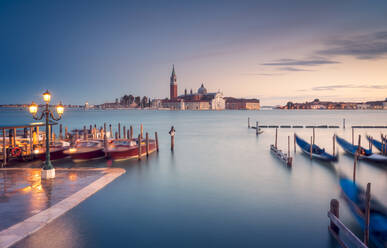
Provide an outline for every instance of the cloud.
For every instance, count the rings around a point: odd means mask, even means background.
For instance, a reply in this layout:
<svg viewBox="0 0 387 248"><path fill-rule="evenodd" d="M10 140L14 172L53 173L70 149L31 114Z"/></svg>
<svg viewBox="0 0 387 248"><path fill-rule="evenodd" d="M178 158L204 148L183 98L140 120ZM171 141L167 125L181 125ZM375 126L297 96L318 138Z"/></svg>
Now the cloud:
<svg viewBox="0 0 387 248"><path fill-rule="evenodd" d="M310 90L315 91L334 91L338 89L373 89L378 90L383 89L387 89L387 85L376 85L378 84L371 85L363 84L359 85L353 84L339 84L337 85L318 86L317 86L310 89ZM299 90L302 91L306 91L304 90Z"/></svg>
<svg viewBox="0 0 387 248"><path fill-rule="evenodd" d="M326 48L318 51L317 50L317 54L334 56L341 55L353 56L359 59L373 59L382 57L387 54L387 31L383 31L379 32L375 32L370 34L365 35L361 35L349 37L345 39L334 39L330 40L325 43Z"/></svg>
<svg viewBox="0 0 387 248"><path fill-rule="evenodd" d="M278 70L283 71L295 71L293 72L302 71L315 71L313 70L304 69L292 67L280 67L282 68L278 68Z"/></svg>
<svg viewBox="0 0 387 248"><path fill-rule="evenodd" d="M280 76L285 74L283 73L242 73L242 75L246 75L261 76Z"/></svg>
<svg viewBox="0 0 387 248"><path fill-rule="evenodd" d="M303 60L289 59L281 59L274 62L264 63L261 65L268 66L315 66L329 64L336 64L340 63L340 62L327 59L323 58L320 58L316 59L307 59Z"/></svg>

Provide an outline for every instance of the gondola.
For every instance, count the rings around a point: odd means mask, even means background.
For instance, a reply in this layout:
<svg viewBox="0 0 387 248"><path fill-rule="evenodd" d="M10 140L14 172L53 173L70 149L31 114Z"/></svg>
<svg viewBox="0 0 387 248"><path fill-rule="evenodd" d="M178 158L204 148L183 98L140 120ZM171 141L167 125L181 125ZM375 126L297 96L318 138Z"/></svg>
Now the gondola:
<svg viewBox="0 0 387 248"><path fill-rule="evenodd" d="M314 144L313 143L312 150L312 158L315 158L320 159L326 161L337 161L338 159L338 155L334 156L326 152L325 149L322 149L318 146ZM301 138L299 136L295 135L297 145L300 147L303 152L309 156L310 156L311 145Z"/></svg>
<svg viewBox="0 0 387 248"><path fill-rule="evenodd" d="M374 146L381 152L387 153L387 144L381 144L383 143L379 141L372 138L373 137L367 136L367 138L371 143Z"/></svg>
<svg viewBox="0 0 387 248"><path fill-rule="evenodd" d="M373 243L378 247L387 247L387 209L377 201L371 199L370 208L370 215L369 228L370 238ZM365 194L364 190L357 186L355 182L341 176L340 181L340 185L343 192L344 198L349 206L351 211L362 228L364 229L365 221L364 222L365 210Z"/></svg>
<svg viewBox="0 0 387 248"><path fill-rule="evenodd" d="M360 146L359 151L358 158L376 162L387 163L387 156L382 156L384 155L372 153L371 149L366 149ZM358 145L353 145L344 139L339 137L340 136L336 136L336 139L338 143L346 152L350 154L355 155L358 149Z"/></svg>

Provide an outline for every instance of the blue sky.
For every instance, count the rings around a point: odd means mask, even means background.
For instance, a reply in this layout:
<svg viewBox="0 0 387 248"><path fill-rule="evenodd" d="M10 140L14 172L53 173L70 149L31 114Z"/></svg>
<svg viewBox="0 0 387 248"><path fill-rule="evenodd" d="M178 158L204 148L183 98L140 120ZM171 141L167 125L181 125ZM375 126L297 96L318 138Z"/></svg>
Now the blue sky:
<svg viewBox="0 0 387 248"><path fill-rule="evenodd" d="M53 92L54 99L74 104L110 102L124 94L144 95L161 98L167 97L169 92L168 85L172 64L175 64L180 94L186 88L196 90L203 81L209 91L221 90L227 96L262 98L262 104L280 104L288 100L301 101L316 97L335 100L367 100L380 99L387 90L386 56L387 52L387 1L178 1L71 1L35 1L1 0L0 5L0 80L1 84L0 103L26 103L39 100L39 96L46 88Z"/></svg>

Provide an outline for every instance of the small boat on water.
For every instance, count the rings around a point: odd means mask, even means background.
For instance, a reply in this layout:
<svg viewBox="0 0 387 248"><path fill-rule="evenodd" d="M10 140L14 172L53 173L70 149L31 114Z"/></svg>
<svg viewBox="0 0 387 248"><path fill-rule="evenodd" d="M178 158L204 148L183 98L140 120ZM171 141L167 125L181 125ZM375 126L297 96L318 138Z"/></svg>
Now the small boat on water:
<svg viewBox="0 0 387 248"><path fill-rule="evenodd" d="M366 149L362 147L358 148L358 146L357 145L353 145L344 139L339 137L340 136L336 136L336 139L338 143L346 152L350 154L355 155L358 150L359 149L359 151L358 158L376 162L387 163L387 156L382 155L380 154L372 153L372 151L368 149Z"/></svg>
<svg viewBox="0 0 387 248"><path fill-rule="evenodd" d="M103 142L102 140L78 140L73 147L63 152L65 154L70 156L74 162L80 162L93 159L97 159L105 157Z"/></svg>
<svg viewBox="0 0 387 248"><path fill-rule="evenodd" d="M68 150L70 145L68 142L57 142L59 143L54 143L50 145L50 160L56 160L64 158L68 156L68 154L65 154L64 151ZM35 158L44 161L46 160L46 149L45 147L42 147L35 149L33 152Z"/></svg>
<svg viewBox="0 0 387 248"><path fill-rule="evenodd" d="M369 224L370 238L373 243L378 247L387 247L387 209L377 201L371 198L370 209L370 219ZM362 228L364 229L365 221L364 222L365 210L365 191L361 188L354 182L346 178L342 177L340 179L340 185L343 192L344 197L351 211Z"/></svg>
<svg viewBox="0 0 387 248"><path fill-rule="evenodd" d="M105 151L108 157L116 161L125 160L134 158L138 158L139 154L139 150L138 139L116 139L118 140L114 140L110 143ZM156 149L156 144L155 140L149 140L149 154L153 153ZM141 156L145 156L146 154L146 144L145 140L141 140Z"/></svg>
<svg viewBox="0 0 387 248"><path fill-rule="evenodd" d="M387 143L383 143L369 136L367 136L367 138L371 143L374 146L381 152L385 154L387 154ZM383 142L385 142L384 140Z"/></svg>
<svg viewBox="0 0 387 248"><path fill-rule="evenodd" d="M300 147L303 152L309 156L311 155L311 149L312 147L312 158L315 158L320 159L326 161L337 161L338 159L338 155L334 156L326 152L325 149L322 149L318 146L314 144L311 146L311 144L310 144L301 138L299 136L295 135L297 145Z"/></svg>

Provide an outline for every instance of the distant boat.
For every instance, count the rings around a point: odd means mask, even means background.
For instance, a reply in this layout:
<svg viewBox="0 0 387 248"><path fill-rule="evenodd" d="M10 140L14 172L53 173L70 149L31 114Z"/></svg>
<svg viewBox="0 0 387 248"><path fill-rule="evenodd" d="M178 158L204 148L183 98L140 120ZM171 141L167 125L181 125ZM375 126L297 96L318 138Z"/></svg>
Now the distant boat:
<svg viewBox="0 0 387 248"><path fill-rule="evenodd" d="M138 139L130 139L132 140L124 139L116 139L118 140L114 140L110 143L105 151L106 152L108 157L116 161L127 160L127 159L138 158L139 154L138 143ZM155 140L149 140L149 154L154 152L155 150L156 152L156 144ZM145 140L141 140L141 155L139 156L145 156L146 154L146 144Z"/></svg>
<svg viewBox="0 0 387 248"><path fill-rule="evenodd" d="M105 156L103 144L103 141L97 140L78 140L75 145L75 146L63 152L65 154L70 156L74 162L79 162L93 159L97 159L102 158Z"/></svg>
<svg viewBox="0 0 387 248"><path fill-rule="evenodd" d="M325 149L322 149L318 146L314 144L313 143L312 150L312 157L326 161L337 161L338 159L338 155L334 156L326 152ZM310 156L311 145L307 142L301 138L299 136L295 135L297 144L301 149L301 150L309 156Z"/></svg>
<svg viewBox="0 0 387 248"><path fill-rule="evenodd" d="M378 247L387 247L387 209L377 201L371 199L370 208L370 219L369 224L370 238L373 243ZM340 180L340 185L342 189L344 197L349 206L351 211L362 228L364 229L365 223L364 219L365 213L365 193L363 189L356 185L356 183L346 178L342 177Z"/></svg>
<svg viewBox="0 0 387 248"><path fill-rule="evenodd" d="M376 162L380 162L387 163L387 156L382 156L384 155L372 153L371 149L366 149L360 146L359 151L358 158ZM340 136L336 136L336 139L338 143L346 152L350 154L355 155L358 149L358 145L353 145L344 139L339 137Z"/></svg>
<svg viewBox="0 0 387 248"><path fill-rule="evenodd" d="M374 146L381 152L384 153L382 152L386 153L386 151L387 145L385 144L381 144L383 143L379 141L372 138L373 137L367 136L367 138L372 144Z"/></svg>

